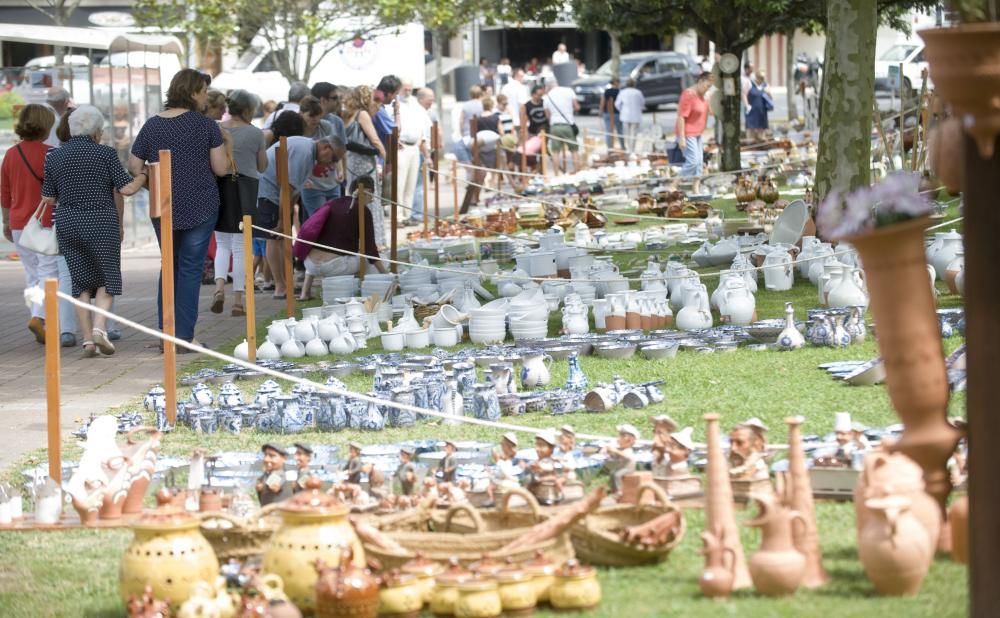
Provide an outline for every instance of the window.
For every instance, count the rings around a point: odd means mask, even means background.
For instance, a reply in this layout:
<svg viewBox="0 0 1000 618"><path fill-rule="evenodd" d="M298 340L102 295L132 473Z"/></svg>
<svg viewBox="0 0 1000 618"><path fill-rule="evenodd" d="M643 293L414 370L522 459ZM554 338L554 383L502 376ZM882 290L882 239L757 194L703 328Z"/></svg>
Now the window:
<svg viewBox="0 0 1000 618"><path fill-rule="evenodd" d="M687 65L683 60L671 57L662 58L657 61L657 73L666 73L685 72L687 69Z"/></svg>
<svg viewBox="0 0 1000 618"><path fill-rule="evenodd" d="M911 62L920 63L925 62L925 60L924 49L921 49L917 54L917 55L912 58Z"/></svg>

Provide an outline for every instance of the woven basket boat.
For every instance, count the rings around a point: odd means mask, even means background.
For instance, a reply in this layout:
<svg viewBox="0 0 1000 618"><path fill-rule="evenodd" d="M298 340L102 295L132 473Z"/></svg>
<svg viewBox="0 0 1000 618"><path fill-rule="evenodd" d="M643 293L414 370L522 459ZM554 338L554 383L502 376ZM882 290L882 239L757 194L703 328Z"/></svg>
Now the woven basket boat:
<svg viewBox="0 0 1000 618"><path fill-rule="evenodd" d="M670 553L683 539L686 529L686 523L682 514L679 528L667 543L655 546L637 545L624 542L619 532L628 527L641 525L669 512L680 512L679 508L669 503L667 496L660 487L650 484L644 484L639 489L639 501L647 490L657 496L657 504L623 504L603 508L587 516L571 528L570 533L574 550L580 561L594 565L620 567L655 563L666 559Z"/></svg>
<svg viewBox="0 0 1000 618"><path fill-rule="evenodd" d="M239 518L224 512L206 512L199 515L201 521L200 530L204 537L208 540L220 562L225 562L231 559L243 560L262 555L269 540L280 524L280 519L271 516L280 504L275 503L265 506L249 518Z"/></svg>
<svg viewBox="0 0 1000 618"><path fill-rule="evenodd" d="M432 531L465 533L474 532L502 532L507 534L512 541L524 533L526 529L546 519L547 515L542 513L539 503L530 492L522 488L513 488L506 491L500 501L499 508L494 510L478 510L466 503L454 505L444 513L432 513L430 525ZM528 511L511 509L511 500L515 497L520 498L528 508Z"/></svg>

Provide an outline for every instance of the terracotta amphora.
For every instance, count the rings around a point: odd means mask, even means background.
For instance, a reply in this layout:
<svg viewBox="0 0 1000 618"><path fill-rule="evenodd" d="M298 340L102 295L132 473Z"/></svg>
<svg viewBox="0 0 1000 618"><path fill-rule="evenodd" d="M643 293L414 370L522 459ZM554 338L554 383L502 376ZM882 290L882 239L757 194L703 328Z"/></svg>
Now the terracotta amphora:
<svg viewBox="0 0 1000 618"><path fill-rule="evenodd" d="M733 573L732 569L735 562L734 552L731 548L724 545L723 538L724 532L720 529L715 533L706 531L701 534L704 546L701 553L705 556L705 567L699 579L699 586L704 596L712 598L729 598L733 585ZM729 567L725 565L727 553L729 557Z"/></svg>
<svg viewBox="0 0 1000 618"><path fill-rule="evenodd" d="M707 426L706 438L707 456L705 491L705 514L706 528L721 533L720 539L725 547L731 550L733 559L733 590L751 587L752 583L737 529L734 511L732 489L729 476L729 466L722 450L720 440L719 417L718 413L710 413L703 416Z"/></svg>
<svg viewBox="0 0 1000 618"><path fill-rule="evenodd" d="M320 618L375 618L378 612L379 600L379 587L377 579L366 569L353 564L353 546L346 542L340 548L340 566L331 569L321 560L316 561L315 568L318 575L315 587L315 614Z"/></svg>
<svg viewBox="0 0 1000 618"><path fill-rule="evenodd" d="M747 526L762 528L762 541L759 550L750 557L749 564L750 574L755 588L759 593L769 596L780 596L793 593L799 586L803 578L806 561L804 556L796 550L792 538L792 524L794 520L804 522L801 515L778 504L773 496L765 494L751 493L748 500L757 504L759 511L757 517L743 523Z"/></svg>
<svg viewBox="0 0 1000 618"><path fill-rule="evenodd" d="M948 519L950 526L950 532L952 544L951 551L954 560L964 564L968 564L969 557L968 538L968 496L961 496L954 501L948 512Z"/></svg>
<svg viewBox="0 0 1000 618"><path fill-rule="evenodd" d="M934 555L934 547L917 518L909 511L910 499L904 496L895 495L881 498L872 498L865 501L865 506L872 511L860 533L858 544L859 556L866 574L878 592L884 595L905 596L917 594Z"/></svg>
<svg viewBox="0 0 1000 618"><path fill-rule="evenodd" d="M932 544L938 547L942 524L942 513L936 500L924 491L921 469L917 464L901 453L890 454L882 451L872 451L865 455L863 472L859 475L854 492L854 500L857 528L860 533L872 512L866 505L866 500L891 495L899 495L907 497L910 501L909 511L925 529Z"/></svg>

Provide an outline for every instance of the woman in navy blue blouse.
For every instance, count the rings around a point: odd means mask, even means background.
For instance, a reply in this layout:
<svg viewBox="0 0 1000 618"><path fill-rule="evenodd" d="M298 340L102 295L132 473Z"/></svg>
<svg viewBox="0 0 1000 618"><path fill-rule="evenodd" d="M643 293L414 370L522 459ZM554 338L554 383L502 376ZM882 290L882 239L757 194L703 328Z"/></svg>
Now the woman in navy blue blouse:
<svg viewBox="0 0 1000 618"><path fill-rule="evenodd" d="M150 118L141 129L133 145L129 159L129 169L139 171L148 162L158 162L160 150L170 150L172 161L171 177L175 284L175 331L178 338L193 342L198 313L198 306L202 272L211 236L217 221L220 201L216 177L225 175L228 169L223 137L217 123L202 114L208 99L208 82L204 75L192 69L183 69L175 75L168 89L164 111ZM160 218L152 217L152 223L158 239L160 235ZM159 326L162 329L162 294L158 294ZM183 347L177 352L187 352Z"/></svg>

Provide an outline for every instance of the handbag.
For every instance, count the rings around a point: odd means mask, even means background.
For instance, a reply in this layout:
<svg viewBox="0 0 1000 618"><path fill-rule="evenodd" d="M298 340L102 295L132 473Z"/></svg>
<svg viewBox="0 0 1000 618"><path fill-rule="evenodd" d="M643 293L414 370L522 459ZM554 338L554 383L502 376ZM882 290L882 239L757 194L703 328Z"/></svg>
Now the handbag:
<svg viewBox="0 0 1000 618"><path fill-rule="evenodd" d="M244 215L253 215L256 208L256 203L258 184L258 179L239 174L237 165L229 152L227 152L233 173L217 178L220 201L219 212L215 230L224 233L242 233L242 219Z"/></svg>
<svg viewBox="0 0 1000 618"><path fill-rule="evenodd" d="M347 127L345 134L347 138L346 150L359 155L373 157L378 155L379 151L371 145L359 122L356 120Z"/></svg>
<svg viewBox="0 0 1000 618"><path fill-rule="evenodd" d="M578 137L580 130L577 124L569 122L568 118L554 102L549 95L546 95L549 101L552 106L559 114L566 123L570 125L573 131L574 137Z"/></svg>
<svg viewBox="0 0 1000 618"><path fill-rule="evenodd" d="M770 93L762 89L761 94L764 105L765 111L769 112L774 110L774 102L772 97Z"/></svg>
<svg viewBox="0 0 1000 618"><path fill-rule="evenodd" d="M682 164L686 163L686 157L679 141L675 142L673 147L669 148L667 152L668 160L669 164Z"/></svg>
<svg viewBox="0 0 1000 618"><path fill-rule="evenodd" d="M42 201L28 220L19 237L18 245L41 255L55 256L60 254L54 223L52 227L47 228L42 225L42 221L48 202Z"/></svg>

